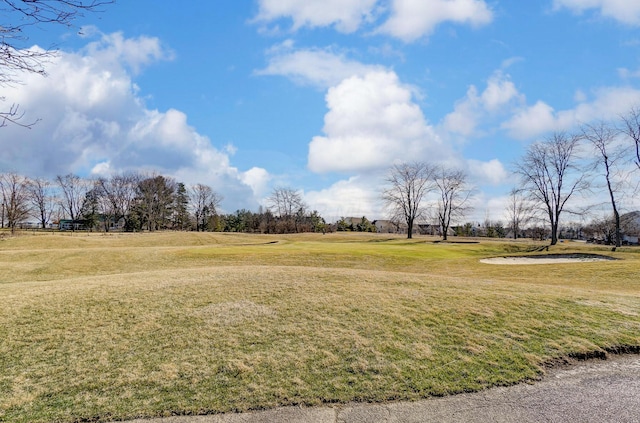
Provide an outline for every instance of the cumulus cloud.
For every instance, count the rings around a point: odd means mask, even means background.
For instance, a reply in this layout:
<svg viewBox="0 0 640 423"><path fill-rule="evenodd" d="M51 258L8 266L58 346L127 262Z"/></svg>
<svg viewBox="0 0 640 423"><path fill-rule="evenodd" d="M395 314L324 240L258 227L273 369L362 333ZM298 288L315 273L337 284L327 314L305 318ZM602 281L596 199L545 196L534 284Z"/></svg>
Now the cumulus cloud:
<svg viewBox="0 0 640 423"><path fill-rule="evenodd" d="M12 124L2 129L3 136L0 140L0 167L30 176L52 177L71 172L83 175L98 174L127 170L153 170L187 183L208 183L229 199L236 198L247 208L256 204L251 187L243 181L244 175L230 164L228 153L217 150L208 138L188 124L188 118L183 112L173 109L162 111L146 109L131 75L155 61L168 59L172 54L163 49L158 39L146 37L127 39L120 34L105 35L78 52L62 52L48 64L48 78L26 74L20 78L26 83L12 87L5 87L3 94L9 101L17 103L26 111L25 122L41 119L30 131Z"/></svg>
<svg viewBox="0 0 640 423"><path fill-rule="evenodd" d="M329 49L305 49L295 50L290 42L270 50L269 65L264 69L255 72L259 75L279 75L287 77L298 83L320 87L325 89L338 84L345 79L354 76L361 76L373 70L382 69L378 66L368 65L348 59L342 54L333 52Z"/></svg>
<svg viewBox="0 0 640 423"><path fill-rule="evenodd" d="M587 10L594 9L598 10L602 16L612 18L626 24L633 25L640 25L640 3L636 1L624 0L554 0L554 9L566 8L578 13L582 13Z"/></svg>
<svg viewBox="0 0 640 423"><path fill-rule="evenodd" d="M249 170L245 172L241 175L241 179L246 185L250 186L257 197L260 198L266 197L268 194L268 185L272 178L272 176L263 168L254 167Z"/></svg>
<svg viewBox="0 0 640 423"><path fill-rule="evenodd" d="M477 192L470 200L469 205L473 210L471 214L467 215L464 220L466 222L475 222L482 223L486 220L503 223L508 222L508 215L506 211L509 201L509 197L505 195L496 195L495 193L481 192Z"/></svg>
<svg viewBox="0 0 640 423"><path fill-rule="evenodd" d="M365 24L377 25L378 22L383 21L375 31L386 34L410 42L431 34L440 23L449 22L479 26L490 23L493 19L493 13L484 0L392 0L388 2L377 0L259 0L259 12L254 21L261 22L272 22L283 18L292 19L294 31L304 27L323 27L332 26L342 33L351 33L359 29Z"/></svg>
<svg viewBox="0 0 640 423"><path fill-rule="evenodd" d="M478 89L474 86L469 87L466 97L455 104L454 111L447 115L443 121L443 128L448 132L458 134L466 137L476 135L477 128L481 121L490 121L492 116L498 115L511 109L514 105L518 105L524 101L524 96L520 94L509 76L501 71L497 71L488 79L486 88L482 93L478 93Z"/></svg>
<svg viewBox="0 0 640 423"><path fill-rule="evenodd" d="M271 21L283 18L290 18L293 22L293 31L304 27L315 27L334 26L339 32L350 33L356 31L364 20L368 20L377 0L259 0L259 10L256 21Z"/></svg>
<svg viewBox="0 0 640 423"><path fill-rule="evenodd" d="M329 90L326 96L326 100L329 111L325 116L324 136L315 136L309 145L308 166L313 172L352 172L386 168L395 161L404 161L417 160L429 156L431 160L448 155L448 149L443 145L431 126L427 122L419 106L413 102L411 87L402 84L395 73L391 71L375 71L362 76L355 76L347 79Z"/></svg>
<svg viewBox="0 0 640 423"><path fill-rule="evenodd" d="M329 187L321 190L305 192L304 196L305 200L309 205L312 210L316 210L326 219L331 222L335 221L341 217L360 217L365 216L371 220L385 217L381 200L379 188L383 182L379 177L368 175L359 175L348 179L339 181L333 184Z"/></svg>
<svg viewBox="0 0 640 423"><path fill-rule="evenodd" d="M378 28L379 32L391 35L406 42L411 42L433 33L436 27L443 22L451 22L476 26L486 25L493 20L493 13L484 0L394 0L391 7L392 11L388 20Z"/></svg>
<svg viewBox="0 0 640 423"><path fill-rule="evenodd" d="M517 139L529 139L551 131L559 131L570 130L578 125L598 120L616 119L627 112L632 107L640 102L640 90L627 87L604 87L594 91L592 100L584 94L576 98L580 100L573 109L556 111L549 105L542 101L538 101L534 105L522 108L516 111L512 118L502 124L502 128L507 130L510 136Z"/></svg>
<svg viewBox="0 0 640 423"><path fill-rule="evenodd" d="M161 45L160 40L155 37L141 36L134 38L125 38L123 33L119 32L108 34L101 33L96 27L84 27L83 30L93 35L99 34L101 39L89 43L84 50L84 58L90 58L103 65L113 64L116 69L124 65L130 69L134 74L138 74L144 67L161 60L172 60L175 54L169 49Z"/></svg>
<svg viewBox="0 0 640 423"><path fill-rule="evenodd" d="M507 181L509 173L504 167L504 166L497 158L486 162L471 159L467 161L467 165L470 181L477 185L486 184L497 185L505 183Z"/></svg>

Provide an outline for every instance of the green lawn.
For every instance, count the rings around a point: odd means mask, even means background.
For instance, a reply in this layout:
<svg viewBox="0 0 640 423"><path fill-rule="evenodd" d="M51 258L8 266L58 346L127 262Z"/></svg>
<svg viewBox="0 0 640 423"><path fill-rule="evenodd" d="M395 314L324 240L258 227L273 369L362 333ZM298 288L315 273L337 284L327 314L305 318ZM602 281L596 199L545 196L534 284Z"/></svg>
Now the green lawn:
<svg viewBox="0 0 640 423"><path fill-rule="evenodd" d="M540 377L546 363L574 354L615 349L622 346L640 347L640 249L625 248L617 252L577 243L563 243L550 251L600 253L620 259L606 262L547 265L496 266L478 262L483 257L524 254L539 249L542 244L519 242L440 243L434 238L405 239L381 235L338 234L285 236L179 233L89 235L85 234L30 234L0 240L0 422L103 421L177 414L200 414L257 409L296 404L313 405L332 402L408 400L516 383Z"/></svg>

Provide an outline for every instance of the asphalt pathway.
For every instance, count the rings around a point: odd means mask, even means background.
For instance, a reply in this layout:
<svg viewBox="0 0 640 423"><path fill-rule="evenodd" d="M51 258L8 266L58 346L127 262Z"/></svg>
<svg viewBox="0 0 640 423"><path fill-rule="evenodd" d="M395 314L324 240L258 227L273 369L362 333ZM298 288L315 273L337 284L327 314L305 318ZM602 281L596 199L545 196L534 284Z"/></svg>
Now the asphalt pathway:
<svg viewBox="0 0 640 423"><path fill-rule="evenodd" d="M537 422L560 422L564 423L581 422L640 422L640 355L609 356L607 360L592 360L550 370L540 382L488 389L482 392L427 399L422 401L381 404L351 404L339 406L310 408L288 407L258 412L206 416L176 417L133 421L129 423L289 423L297 422L314 423L349 423L396 422L409 423L442 422L516 422L520 423Z"/></svg>

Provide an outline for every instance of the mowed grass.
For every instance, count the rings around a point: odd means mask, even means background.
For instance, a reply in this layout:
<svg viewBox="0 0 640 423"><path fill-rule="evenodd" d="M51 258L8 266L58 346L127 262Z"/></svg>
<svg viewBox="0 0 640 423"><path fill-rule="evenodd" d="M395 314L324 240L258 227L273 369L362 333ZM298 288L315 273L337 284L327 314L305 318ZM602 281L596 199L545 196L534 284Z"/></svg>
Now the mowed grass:
<svg viewBox="0 0 640 423"><path fill-rule="evenodd" d="M0 422L47 422L106 421L180 414L200 414L252 410L293 404L316 405L335 402L408 400L512 384L541 377L545 364L563 357L625 347L640 347L640 249L626 248L612 254L608 249L565 242L550 251L599 253L620 259L606 262L547 265L498 266L479 263L479 258L536 253L543 244L520 242L441 243L424 237L408 240L395 236L346 234L279 236L179 233L91 235L78 234L25 235L0 241Z"/></svg>

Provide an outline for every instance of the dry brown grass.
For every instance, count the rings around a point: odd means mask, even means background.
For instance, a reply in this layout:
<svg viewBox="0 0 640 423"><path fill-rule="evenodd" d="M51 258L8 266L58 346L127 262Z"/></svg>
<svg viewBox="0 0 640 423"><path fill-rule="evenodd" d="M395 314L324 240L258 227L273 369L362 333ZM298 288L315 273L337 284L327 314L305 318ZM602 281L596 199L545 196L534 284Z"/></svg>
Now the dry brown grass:
<svg viewBox="0 0 640 423"><path fill-rule="evenodd" d="M557 247L556 251L604 252L622 260L603 263L495 267L478 262L484 257L524 253L535 246L519 243L444 244L421 238L411 242L397 237L336 235L268 236L164 233L104 236L25 236L0 242L0 339L0 421L30 422L122 419L143 416L223 412L295 404L406 399L481 389L487 386L509 384L538 377L545 362L570 354L601 350L622 345L640 346L640 255L633 250L612 253L596 248L570 244Z"/></svg>

